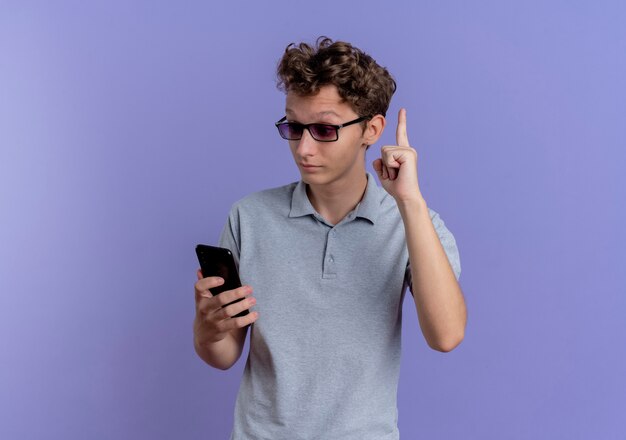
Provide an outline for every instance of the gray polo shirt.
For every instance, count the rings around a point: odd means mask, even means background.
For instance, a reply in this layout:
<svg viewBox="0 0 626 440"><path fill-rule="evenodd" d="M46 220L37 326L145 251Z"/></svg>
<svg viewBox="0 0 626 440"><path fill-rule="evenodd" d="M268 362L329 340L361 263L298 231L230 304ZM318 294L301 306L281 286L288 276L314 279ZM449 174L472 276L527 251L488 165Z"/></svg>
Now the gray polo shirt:
<svg viewBox="0 0 626 440"><path fill-rule="evenodd" d="M410 275L403 223L394 199L368 174L367 188L362 201L337 225L329 224L312 206L306 194L306 184L300 182L252 194L234 204L220 239L220 245L230 249L238 262L242 282L253 287L259 319L251 326L250 349L236 402L232 440L296 440L300 439L349 440L390 440L399 438L397 423L397 388L399 375L402 303ZM431 219L457 278L460 274L460 262L455 240L437 213L430 210Z"/></svg>

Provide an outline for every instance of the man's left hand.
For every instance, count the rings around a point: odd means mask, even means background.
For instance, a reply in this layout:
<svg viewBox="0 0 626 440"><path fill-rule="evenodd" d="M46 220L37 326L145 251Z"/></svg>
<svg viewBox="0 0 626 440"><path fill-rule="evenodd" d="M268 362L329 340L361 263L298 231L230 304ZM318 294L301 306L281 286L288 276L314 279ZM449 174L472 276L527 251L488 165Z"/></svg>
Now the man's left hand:
<svg viewBox="0 0 626 440"><path fill-rule="evenodd" d="M383 146L381 149L381 158L376 159L372 164L384 189L399 202L404 202L422 198L418 183L417 168L417 151L410 146L407 134L406 123L406 109L400 109L398 116L398 123L396 133L397 146Z"/></svg>

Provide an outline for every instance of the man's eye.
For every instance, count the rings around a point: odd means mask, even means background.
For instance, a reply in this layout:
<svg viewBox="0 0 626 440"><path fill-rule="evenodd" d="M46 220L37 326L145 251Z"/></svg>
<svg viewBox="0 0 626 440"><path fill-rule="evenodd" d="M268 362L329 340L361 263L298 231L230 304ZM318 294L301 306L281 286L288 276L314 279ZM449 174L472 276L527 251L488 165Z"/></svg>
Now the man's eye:
<svg viewBox="0 0 626 440"><path fill-rule="evenodd" d="M298 123L289 123L287 124L290 133L301 133L302 131L302 125Z"/></svg>
<svg viewBox="0 0 626 440"><path fill-rule="evenodd" d="M325 125L316 125L312 127L314 127L316 135L321 138L325 138L334 137L334 131L335 133L334 127L329 126Z"/></svg>

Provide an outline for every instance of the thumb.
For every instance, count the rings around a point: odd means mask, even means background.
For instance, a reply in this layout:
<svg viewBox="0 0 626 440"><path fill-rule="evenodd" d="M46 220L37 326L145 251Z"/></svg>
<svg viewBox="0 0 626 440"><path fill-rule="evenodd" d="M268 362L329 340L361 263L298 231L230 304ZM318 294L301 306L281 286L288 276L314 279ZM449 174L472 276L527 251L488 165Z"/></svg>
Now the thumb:
<svg viewBox="0 0 626 440"><path fill-rule="evenodd" d="M379 177L382 177L382 160L380 157L372 162L372 166L373 168L376 172Z"/></svg>

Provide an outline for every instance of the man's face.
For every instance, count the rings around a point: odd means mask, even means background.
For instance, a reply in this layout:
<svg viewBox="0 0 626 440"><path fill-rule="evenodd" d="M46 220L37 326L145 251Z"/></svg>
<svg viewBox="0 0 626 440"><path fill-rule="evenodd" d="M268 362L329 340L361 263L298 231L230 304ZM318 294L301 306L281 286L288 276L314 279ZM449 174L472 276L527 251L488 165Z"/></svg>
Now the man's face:
<svg viewBox="0 0 626 440"><path fill-rule="evenodd" d="M344 181L349 181L365 174L365 153L367 145L361 124L354 124L339 129L339 140L332 142L319 142L312 138L308 130L304 130L301 140L288 141L295 161L304 182L313 185L324 185ZM300 96L291 92L287 94L286 103L286 113L287 121L305 124L314 123L322 123L338 125L351 121L359 117L347 102L343 102L335 85L329 85L321 88L318 94L311 96Z"/></svg>

